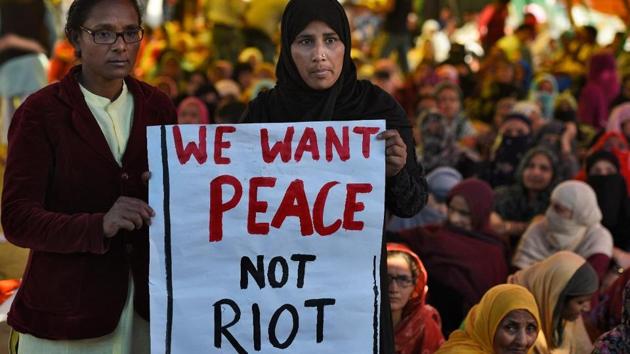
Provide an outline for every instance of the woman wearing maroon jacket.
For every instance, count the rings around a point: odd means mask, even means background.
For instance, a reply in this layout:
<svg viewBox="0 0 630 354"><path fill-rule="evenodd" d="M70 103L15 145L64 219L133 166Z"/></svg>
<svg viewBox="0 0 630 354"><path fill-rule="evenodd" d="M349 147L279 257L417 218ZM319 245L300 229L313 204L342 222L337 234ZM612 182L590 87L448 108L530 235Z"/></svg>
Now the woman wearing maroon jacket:
<svg viewBox="0 0 630 354"><path fill-rule="evenodd" d="M175 123L175 109L169 99L155 88L129 77L143 33L138 5L134 0L75 0L69 9L66 33L81 61L61 82L51 85L30 96L16 112L9 133L9 148L2 203L2 223L7 239L17 245L31 250L23 281L9 314L8 322L19 334L19 353L75 353L109 352L116 348L123 353L148 353L148 225L153 212L147 203L147 187L146 126Z"/></svg>

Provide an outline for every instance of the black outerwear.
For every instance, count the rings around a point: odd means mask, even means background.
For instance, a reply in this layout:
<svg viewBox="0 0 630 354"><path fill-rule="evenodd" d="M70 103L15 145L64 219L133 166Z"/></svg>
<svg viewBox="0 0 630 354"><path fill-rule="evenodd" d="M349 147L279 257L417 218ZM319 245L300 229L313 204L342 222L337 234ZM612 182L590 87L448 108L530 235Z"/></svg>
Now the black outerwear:
<svg viewBox="0 0 630 354"><path fill-rule="evenodd" d="M356 69L350 57L351 42L349 24L342 6L335 0L290 0L283 15L281 27L281 49L276 71L278 82L273 89L259 94L248 106L243 118L243 123L267 123L318 121L336 121L386 119L386 129L397 129L407 147L407 161L405 167L395 176L386 178L386 207L393 214L404 217L412 217L425 205L427 198L427 186L421 166L416 163L416 159L411 127L401 106L389 95L379 88L366 81L357 80ZM340 77L331 88L324 90L313 90L301 78L290 52L291 44L298 34L312 21L322 21L335 31L345 46L343 68ZM387 270L384 244L381 259L381 353L394 353L394 341L388 295Z"/></svg>
<svg viewBox="0 0 630 354"><path fill-rule="evenodd" d="M630 237L628 237L628 231L630 228L630 198L628 198L627 186L623 176L617 173L609 175L592 175L587 177L587 183L592 187L596 194L599 207L603 216L601 224L612 233L614 242L614 246L626 251L630 250Z"/></svg>

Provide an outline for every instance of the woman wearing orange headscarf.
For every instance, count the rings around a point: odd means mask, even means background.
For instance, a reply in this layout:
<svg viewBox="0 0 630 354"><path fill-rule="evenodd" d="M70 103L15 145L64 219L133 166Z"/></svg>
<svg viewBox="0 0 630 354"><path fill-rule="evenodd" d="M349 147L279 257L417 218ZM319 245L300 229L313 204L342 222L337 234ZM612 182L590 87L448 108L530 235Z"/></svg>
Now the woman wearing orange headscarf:
<svg viewBox="0 0 630 354"><path fill-rule="evenodd" d="M481 299L480 303L471 308L461 328L452 333L446 343L438 350L437 354L488 354L519 353L531 353L531 349L537 338L540 325L539 311L535 300L532 294L522 286L507 284L502 284L491 288Z"/></svg>
<svg viewBox="0 0 630 354"><path fill-rule="evenodd" d="M444 341L441 331L441 322L439 314L433 307L425 304L425 300L427 292L427 273L420 259L405 245L394 243L387 243L387 256L389 283L389 296L395 332L395 348L397 354L427 354L434 353Z"/></svg>

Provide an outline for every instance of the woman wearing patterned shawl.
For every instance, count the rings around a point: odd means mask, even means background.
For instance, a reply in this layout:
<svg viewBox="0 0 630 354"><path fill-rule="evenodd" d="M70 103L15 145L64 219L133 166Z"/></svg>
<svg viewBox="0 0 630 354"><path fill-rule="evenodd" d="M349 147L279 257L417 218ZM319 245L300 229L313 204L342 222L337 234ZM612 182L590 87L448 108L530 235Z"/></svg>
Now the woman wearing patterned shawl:
<svg viewBox="0 0 630 354"><path fill-rule="evenodd" d="M594 346L595 348L592 354L625 354L630 353L630 281L627 282L623 291L623 307L621 323L616 327L610 331L602 335L596 342Z"/></svg>

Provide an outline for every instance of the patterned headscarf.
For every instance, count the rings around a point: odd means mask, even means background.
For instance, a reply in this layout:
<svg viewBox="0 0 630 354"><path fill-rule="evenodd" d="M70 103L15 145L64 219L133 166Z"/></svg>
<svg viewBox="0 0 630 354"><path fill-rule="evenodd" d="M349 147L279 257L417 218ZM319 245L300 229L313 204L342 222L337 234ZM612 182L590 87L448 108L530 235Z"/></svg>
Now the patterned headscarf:
<svg viewBox="0 0 630 354"><path fill-rule="evenodd" d="M624 301L622 311L622 321L618 326L602 335L597 341L593 353L598 354L626 354L630 353L630 281L628 281L625 286L623 296Z"/></svg>

